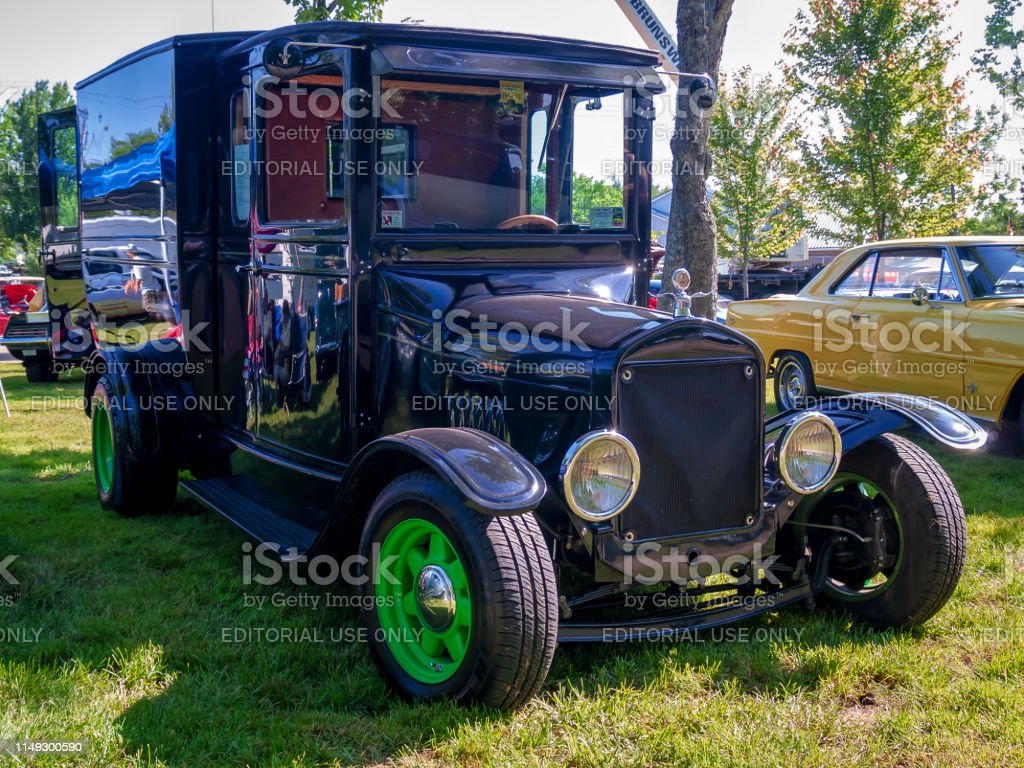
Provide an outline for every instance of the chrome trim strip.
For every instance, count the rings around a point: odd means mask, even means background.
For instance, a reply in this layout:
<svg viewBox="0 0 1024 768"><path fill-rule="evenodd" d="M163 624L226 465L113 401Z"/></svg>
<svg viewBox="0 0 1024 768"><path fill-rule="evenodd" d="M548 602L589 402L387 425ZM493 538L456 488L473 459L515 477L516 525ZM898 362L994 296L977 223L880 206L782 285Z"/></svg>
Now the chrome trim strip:
<svg viewBox="0 0 1024 768"><path fill-rule="evenodd" d="M342 476L311 468L297 462L291 461L271 452L259 448L253 444L228 434L221 435L238 448L256 457L297 472L328 481L340 483Z"/></svg>

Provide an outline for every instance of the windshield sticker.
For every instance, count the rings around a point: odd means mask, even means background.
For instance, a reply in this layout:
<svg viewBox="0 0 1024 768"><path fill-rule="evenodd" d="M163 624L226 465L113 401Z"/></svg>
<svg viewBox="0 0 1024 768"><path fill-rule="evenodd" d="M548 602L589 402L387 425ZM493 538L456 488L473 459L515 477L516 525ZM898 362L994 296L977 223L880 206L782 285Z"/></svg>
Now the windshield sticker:
<svg viewBox="0 0 1024 768"><path fill-rule="evenodd" d="M625 224L624 207L592 207L590 210L590 226L593 228L622 228Z"/></svg>
<svg viewBox="0 0 1024 768"><path fill-rule="evenodd" d="M399 210L385 210L381 212L381 224L382 228L403 228L404 224L404 220L403 211Z"/></svg>
<svg viewBox="0 0 1024 768"><path fill-rule="evenodd" d="M506 111L513 114L520 114L525 108L526 102L525 83L521 81L506 81L502 80L500 83L500 105Z"/></svg>

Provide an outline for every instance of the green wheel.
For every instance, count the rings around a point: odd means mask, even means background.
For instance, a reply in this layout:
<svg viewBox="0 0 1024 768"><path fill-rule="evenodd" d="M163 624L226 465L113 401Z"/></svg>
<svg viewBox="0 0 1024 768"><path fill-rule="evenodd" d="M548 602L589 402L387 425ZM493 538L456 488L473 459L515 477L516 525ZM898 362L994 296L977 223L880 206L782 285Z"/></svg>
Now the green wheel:
<svg viewBox="0 0 1024 768"><path fill-rule="evenodd" d="M111 416L105 400L97 399L93 406L92 421L93 460L95 471L95 478L100 493L109 494L113 488L114 462L113 427L111 421Z"/></svg>
<svg viewBox="0 0 1024 768"><path fill-rule="evenodd" d="M380 548L381 560L394 557L396 564L392 570L397 583L382 578L376 586L378 617L384 640L397 661L411 676L424 683L435 684L449 679L461 665L466 657L472 624L472 600L468 578L460 557L448 537L435 525L425 520L410 517L391 529Z"/></svg>
<svg viewBox="0 0 1024 768"><path fill-rule="evenodd" d="M966 551L966 527L963 506L949 477L928 453L905 439L888 433L857 447L841 461L839 472L828 488L805 501L809 512L804 519L821 527L805 527L812 553L822 553L826 541L836 535L836 528L857 534L843 536L833 547L828 563L815 566L827 568L822 595L831 605L879 628L906 628L925 622L947 602L960 579Z"/></svg>
<svg viewBox="0 0 1024 768"><path fill-rule="evenodd" d="M486 516L470 509L452 489L433 474L423 471L402 476L388 485L374 503L364 527L359 549L368 564L363 590L362 615L374 659L397 692L404 697L479 702L498 709L513 709L528 701L542 687L553 657L557 636L557 591L552 563L540 528L532 513L511 517Z"/></svg>
<svg viewBox="0 0 1024 768"><path fill-rule="evenodd" d="M92 445L92 459L95 483L101 506L126 517L167 511L173 504L176 496L178 473L177 465L172 461L158 459L143 461L132 455L127 446L126 418L115 395L115 389L108 373L99 376L94 390L90 408Z"/></svg>

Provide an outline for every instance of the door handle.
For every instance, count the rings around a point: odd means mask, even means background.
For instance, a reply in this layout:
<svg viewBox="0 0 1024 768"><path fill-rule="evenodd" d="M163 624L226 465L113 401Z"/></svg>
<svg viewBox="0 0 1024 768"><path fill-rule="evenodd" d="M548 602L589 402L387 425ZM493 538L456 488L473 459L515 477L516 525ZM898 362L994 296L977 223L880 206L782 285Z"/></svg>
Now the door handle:
<svg viewBox="0 0 1024 768"><path fill-rule="evenodd" d="M242 265L236 265L235 269L236 273L246 272L258 276L262 273L262 269L260 263L252 259L248 264Z"/></svg>
<svg viewBox="0 0 1024 768"><path fill-rule="evenodd" d="M850 317L851 323L858 323L864 320L869 319L869 315L865 313L851 313Z"/></svg>

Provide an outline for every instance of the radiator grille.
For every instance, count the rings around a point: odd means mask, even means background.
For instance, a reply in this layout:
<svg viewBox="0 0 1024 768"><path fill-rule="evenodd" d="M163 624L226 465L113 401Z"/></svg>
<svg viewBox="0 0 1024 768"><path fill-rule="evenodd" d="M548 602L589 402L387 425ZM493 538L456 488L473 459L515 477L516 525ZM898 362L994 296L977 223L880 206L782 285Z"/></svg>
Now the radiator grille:
<svg viewBox="0 0 1024 768"><path fill-rule="evenodd" d="M761 488L761 384L758 375L748 376L750 360L731 360L722 362L687 362L633 365L622 368L630 373L619 377L619 430L635 445L640 459L641 477L637 495L621 516L622 531L633 531L637 540L661 538L740 527L759 509Z"/></svg>

